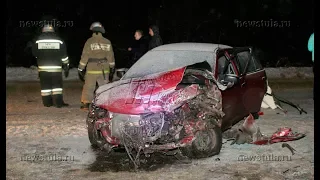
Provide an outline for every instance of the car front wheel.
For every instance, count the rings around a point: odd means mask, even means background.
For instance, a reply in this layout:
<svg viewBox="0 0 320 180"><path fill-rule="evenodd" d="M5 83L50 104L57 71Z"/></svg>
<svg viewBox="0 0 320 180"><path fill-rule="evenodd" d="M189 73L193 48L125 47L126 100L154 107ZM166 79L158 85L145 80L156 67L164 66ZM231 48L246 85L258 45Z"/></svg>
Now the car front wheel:
<svg viewBox="0 0 320 180"><path fill-rule="evenodd" d="M87 117L86 123L87 125L88 134L89 140L92 146L93 147L97 148L100 147L106 142L103 136L102 136L100 131L95 128L94 123L95 122L91 122L91 118Z"/></svg>
<svg viewBox="0 0 320 180"><path fill-rule="evenodd" d="M196 132L195 135L195 139L192 143L191 145L181 148L182 154L190 158L204 158L212 156L219 154L222 147L222 132L220 128L216 126L215 127L211 127L201 131Z"/></svg>

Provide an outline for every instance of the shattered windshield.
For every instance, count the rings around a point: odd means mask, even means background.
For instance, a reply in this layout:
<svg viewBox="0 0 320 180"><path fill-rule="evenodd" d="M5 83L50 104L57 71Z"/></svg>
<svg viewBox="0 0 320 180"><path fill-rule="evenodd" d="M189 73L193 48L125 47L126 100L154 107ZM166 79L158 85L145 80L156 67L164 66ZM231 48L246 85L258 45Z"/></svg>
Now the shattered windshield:
<svg viewBox="0 0 320 180"><path fill-rule="evenodd" d="M203 51L168 51L170 50L162 51L149 51L136 62L127 72L122 79L136 78L145 76L151 74L165 72L201 62L206 61L212 66L214 63L214 59L215 55L213 52Z"/></svg>

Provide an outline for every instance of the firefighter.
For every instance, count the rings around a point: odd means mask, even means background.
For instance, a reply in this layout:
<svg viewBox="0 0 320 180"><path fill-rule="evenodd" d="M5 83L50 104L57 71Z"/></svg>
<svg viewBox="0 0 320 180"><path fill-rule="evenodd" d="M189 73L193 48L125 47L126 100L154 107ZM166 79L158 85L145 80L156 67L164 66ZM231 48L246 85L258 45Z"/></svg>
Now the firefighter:
<svg viewBox="0 0 320 180"><path fill-rule="evenodd" d="M53 106L60 108L68 105L63 100L62 74L63 69L65 77L68 77L69 71L69 62L65 42L56 34L53 26L49 24L43 26L41 34L37 37L35 42L32 46L32 54L37 58L37 62L40 80L42 101L44 106L48 107Z"/></svg>
<svg viewBox="0 0 320 180"><path fill-rule="evenodd" d="M93 99L94 93L96 86L100 86L108 83L110 74L110 78L114 73L115 62L113 49L110 41L102 36L103 33L105 33L105 29L100 22L95 22L91 24L90 30L94 32L92 36L87 40L84 46L80 62L79 63L78 69L80 76L84 77L85 83L83 87L81 99L81 109L87 110L89 108L90 104Z"/></svg>

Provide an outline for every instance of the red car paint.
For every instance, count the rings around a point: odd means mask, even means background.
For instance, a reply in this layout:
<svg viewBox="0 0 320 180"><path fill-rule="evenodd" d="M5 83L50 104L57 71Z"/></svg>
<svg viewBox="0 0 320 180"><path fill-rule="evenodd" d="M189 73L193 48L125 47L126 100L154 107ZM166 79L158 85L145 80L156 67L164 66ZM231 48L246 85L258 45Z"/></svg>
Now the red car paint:
<svg viewBox="0 0 320 180"><path fill-rule="evenodd" d="M142 78L136 78L129 80L121 84L114 84L106 93L109 95L103 95L108 99L98 99L102 97L98 97L97 105L104 109L115 113L136 115L144 113L165 111L169 111L175 108L172 103L178 106L179 103L196 96L200 92L197 92L197 85L193 85L186 88L179 89L177 86L183 78L186 66L182 68L162 73L148 75ZM258 113L260 110L262 100L266 91L265 76L265 71L263 70L253 73L243 75L239 75L238 69L233 59L231 63L236 72L236 75L239 77L240 83L227 90L222 91L223 111L225 114L222 121L222 130L228 129L251 113ZM226 51L227 58L232 58ZM216 68L215 73L218 69L218 64L216 64ZM218 79L217 75L216 72L214 78ZM183 93L184 98L180 98ZM220 57L217 54L217 59ZM177 100L178 96L180 99Z"/></svg>
<svg viewBox="0 0 320 180"><path fill-rule="evenodd" d="M107 90L103 92L103 96L96 95L94 104L113 113L132 115L138 115L152 112L155 113L164 111L169 112L184 104L187 100L195 97L200 93L197 84L190 85L182 88L177 87L184 75L186 67L181 68L161 73L151 74L143 77L123 80L105 86ZM239 83L228 89L221 91L223 111L225 115L222 120L221 129L223 131L229 128L251 113L259 113L262 100L267 88L265 82L265 70L243 75L239 74L236 64L229 54L225 53L231 60L231 65L239 79ZM192 119L184 122L189 122L184 125L186 136L178 142L183 146L190 143L194 140L196 131L205 128L205 123L193 123ZM109 144L117 145L120 141L114 137L111 137L109 119L105 118L96 122L98 124L106 124L100 129ZM159 145L159 148L168 148L177 147L177 144L167 143L169 144ZM216 63L215 68L215 79L217 79L218 66ZM188 107L184 107L183 110L188 111ZM220 57L217 54L217 59ZM254 117L250 116L251 120Z"/></svg>
<svg viewBox="0 0 320 180"><path fill-rule="evenodd" d="M253 144L260 145L264 145L271 144L279 142L284 142L297 140L307 136L303 133L292 132L292 129L287 127L283 127L281 128L280 128L270 137L266 139L258 140L254 142L253 143Z"/></svg>
<svg viewBox="0 0 320 180"><path fill-rule="evenodd" d="M198 85L194 84L184 88L176 89L177 86L181 81L184 74L185 68L182 68L168 72L159 74L133 80L126 84L121 84L125 87L116 87L111 89L107 92L111 101L101 101L105 103L99 105L100 107L113 113L117 113L135 115L151 112L155 113L165 111L169 112L184 104L187 99L191 99L199 94L198 89ZM190 124L185 124L186 132L187 136L180 140L180 145L183 146L191 143L194 139L194 129L203 129L206 124L197 123L193 123L189 120ZM109 125L110 118L103 118L96 122L96 125L107 124L100 130L108 143L113 145L117 145L121 142L116 137L112 137ZM127 94L123 96L119 96L118 88L124 88L128 89ZM189 109L185 107L186 111ZM175 148L175 147L176 146L169 146ZM111 103L106 103L107 102L113 102Z"/></svg>
<svg viewBox="0 0 320 180"><path fill-rule="evenodd" d="M241 120L245 117L249 116L250 113L259 113L260 111L262 101L266 91L267 91L266 78L265 70L263 69L259 71L252 73L244 74L240 74L237 65L236 65L234 56L230 56L229 49L225 49L227 50L217 51L216 71L215 78L218 79L218 59L223 55L227 56L230 60L232 66L235 71L236 75L239 79L239 83L235 85L231 88L224 91L222 91L223 111L226 115L223 117L221 129L224 130L231 128L235 124Z"/></svg>
<svg viewBox="0 0 320 180"><path fill-rule="evenodd" d="M103 101L102 100L103 104L97 104L102 108L114 113L137 115L150 112L171 111L182 104L186 100L194 97L200 93L197 90L197 85L192 85L188 87L182 89L176 90L176 86L180 83L184 74L185 68L174 70L169 72L158 74L157 76L153 75L144 77L145 78L134 79L128 83L115 87L111 89L105 93L109 93L108 97L111 101ZM127 90L124 95L119 96L119 93L124 93L119 91L119 89L125 89Z"/></svg>

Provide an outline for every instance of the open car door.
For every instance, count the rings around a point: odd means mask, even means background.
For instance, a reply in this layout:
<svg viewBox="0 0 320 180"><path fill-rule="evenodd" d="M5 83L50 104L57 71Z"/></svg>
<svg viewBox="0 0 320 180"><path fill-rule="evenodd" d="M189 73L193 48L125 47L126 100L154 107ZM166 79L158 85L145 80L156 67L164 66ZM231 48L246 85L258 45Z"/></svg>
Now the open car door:
<svg viewBox="0 0 320 180"><path fill-rule="evenodd" d="M236 63L237 69L239 73L239 79L241 88L243 93L242 98L246 112L253 113L258 113L260 110L262 101L265 94L267 90L267 80L266 73L260 62L258 58L253 55L251 47L246 47L242 48L234 48L233 57L234 62Z"/></svg>
<svg viewBox="0 0 320 180"><path fill-rule="evenodd" d="M231 56L233 49L231 48L229 49L221 49L217 51L217 56L215 76L218 81L222 84L226 85L231 82L233 85L226 89L221 91L222 95L222 99L223 111L225 114L222 121L222 131L231 127L237 122L242 119L246 113L244 113L245 109L242 97L243 91L239 80L239 76L236 65Z"/></svg>

